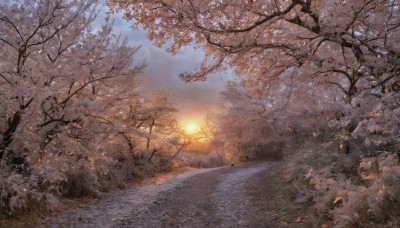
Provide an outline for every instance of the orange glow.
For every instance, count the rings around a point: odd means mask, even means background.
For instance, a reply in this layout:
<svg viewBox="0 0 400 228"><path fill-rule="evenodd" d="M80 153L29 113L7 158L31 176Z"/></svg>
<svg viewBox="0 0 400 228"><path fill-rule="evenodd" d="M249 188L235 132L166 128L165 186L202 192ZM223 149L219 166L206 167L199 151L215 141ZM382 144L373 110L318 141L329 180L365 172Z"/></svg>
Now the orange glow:
<svg viewBox="0 0 400 228"><path fill-rule="evenodd" d="M189 123L185 125L185 131L186 133L191 135L197 133L199 130L199 126L197 124L193 123Z"/></svg>

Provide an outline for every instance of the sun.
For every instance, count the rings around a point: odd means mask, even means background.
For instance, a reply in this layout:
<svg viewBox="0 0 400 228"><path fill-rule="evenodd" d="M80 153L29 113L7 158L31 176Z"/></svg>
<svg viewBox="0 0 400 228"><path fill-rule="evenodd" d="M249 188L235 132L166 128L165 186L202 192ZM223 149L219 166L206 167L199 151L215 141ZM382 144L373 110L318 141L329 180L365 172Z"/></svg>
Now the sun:
<svg viewBox="0 0 400 228"><path fill-rule="evenodd" d="M193 123L188 123L190 124L186 124L185 127L185 132L188 134L194 134L198 132L199 130L199 128L197 124Z"/></svg>

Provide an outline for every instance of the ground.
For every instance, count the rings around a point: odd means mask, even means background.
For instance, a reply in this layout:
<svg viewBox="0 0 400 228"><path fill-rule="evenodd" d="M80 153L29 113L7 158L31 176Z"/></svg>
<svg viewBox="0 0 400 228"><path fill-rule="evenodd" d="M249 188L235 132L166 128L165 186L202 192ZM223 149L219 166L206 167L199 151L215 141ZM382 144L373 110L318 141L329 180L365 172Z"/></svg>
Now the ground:
<svg viewBox="0 0 400 228"><path fill-rule="evenodd" d="M199 169L187 171L178 175L172 173L160 175L129 187L123 190L105 194L101 198L91 200L85 203L71 203L69 208L51 216L39 220L35 227L255 227L313 227L313 222L310 205L301 205L294 202L294 191L289 183L285 183L281 177L282 165L278 162L263 162L209 169Z"/></svg>

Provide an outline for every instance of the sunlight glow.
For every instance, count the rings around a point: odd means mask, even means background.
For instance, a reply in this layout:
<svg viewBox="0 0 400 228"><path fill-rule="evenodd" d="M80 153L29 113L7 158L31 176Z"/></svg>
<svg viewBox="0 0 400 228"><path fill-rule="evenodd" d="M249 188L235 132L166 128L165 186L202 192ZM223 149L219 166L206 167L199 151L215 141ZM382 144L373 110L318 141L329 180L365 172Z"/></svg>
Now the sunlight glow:
<svg viewBox="0 0 400 228"><path fill-rule="evenodd" d="M186 124L185 127L185 132L188 134L194 134L198 132L199 131L199 127L198 125L193 123L188 123L190 124Z"/></svg>

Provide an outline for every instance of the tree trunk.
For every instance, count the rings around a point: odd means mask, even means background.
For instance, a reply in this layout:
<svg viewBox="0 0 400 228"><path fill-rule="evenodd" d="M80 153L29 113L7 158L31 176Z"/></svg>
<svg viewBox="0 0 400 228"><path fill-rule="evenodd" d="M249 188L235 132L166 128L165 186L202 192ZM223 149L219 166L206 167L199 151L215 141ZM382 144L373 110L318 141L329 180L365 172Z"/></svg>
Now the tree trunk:
<svg viewBox="0 0 400 228"><path fill-rule="evenodd" d="M149 128L149 135L147 139L146 146L146 152L149 151L151 139L152 130L155 123L155 120L153 119L151 124Z"/></svg>
<svg viewBox="0 0 400 228"><path fill-rule="evenodd" d="M189 141L185 142L183 142L174 154L170 157L169 162L172 162L180 152L188 146L191 142Z"/></svg>
<svg viewBox="0 0 400 228"><path fill-rule="evenodd" d="M12 118L9 118L8 123L8 127L6 131L4 132L2 141L0 143L0 160L2 160L6 150L13 141L14 139L14 135L21 121L21 112L29 106L33 100L33 98L31 98L24 104L20 105L20 110L16 111L13 116ZM11 157L15 157L13 153Z"/></svg>
<svg viewBox="0 0 400 228"><path fill-rule="evenodd" d="M120 133L127 143L129 148L129 151L132 156L135 162L136 158L137 159L134 153L134 144L125 133L126 132L120 132Z"/></svg>
<svg viewBox="0 0 400 228"><path fill-rule="evenodd" d="M158 149L153 149L153 150L149 158L148 159L149 163L150 162L152 158L155 154L157 150Z"/></svg>
<svg viewBox="0 0 400 228"><path fill-rule="evenodd" d="M18 112L15 112L12 119L10 118L9 117L8 123L8 127L6 131L5 131L3 135L3 139L1 143L0 144L0 160L4 159L3 158L3 156L8 147L12 142L14 138L14 134L21 120L21 116L20 111L16 111Z"/></svg>

